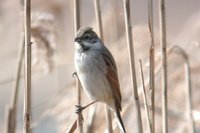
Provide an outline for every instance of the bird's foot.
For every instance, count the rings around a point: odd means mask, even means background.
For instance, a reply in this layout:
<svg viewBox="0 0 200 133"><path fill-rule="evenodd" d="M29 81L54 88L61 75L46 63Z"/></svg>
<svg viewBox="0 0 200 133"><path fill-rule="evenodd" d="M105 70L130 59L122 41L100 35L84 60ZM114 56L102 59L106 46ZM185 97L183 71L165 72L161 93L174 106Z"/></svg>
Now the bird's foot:
<svg viewBox="0 0 200 133"><path fill-rule="evenodd" d="M84 121L84 118L81 112L86 108L79 105L75 105L75 113L77 113L79 117L79 118L83 124Z"/></svg>
<svg viewBox="0 0 200 133"><path fill-rule="evenodd" d="M75 113L80 113L86 108L79 105L75 105Z"/></svg>

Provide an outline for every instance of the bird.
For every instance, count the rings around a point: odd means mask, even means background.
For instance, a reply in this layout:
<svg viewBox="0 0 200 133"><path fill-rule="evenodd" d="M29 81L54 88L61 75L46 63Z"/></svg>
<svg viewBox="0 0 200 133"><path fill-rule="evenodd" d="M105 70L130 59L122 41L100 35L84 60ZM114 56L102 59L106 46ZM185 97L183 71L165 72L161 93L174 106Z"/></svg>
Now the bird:
<svg viewBox="0 0 200 133"><path fill-rule="evenodd" d="M86 94L93 102L84 107L78 106L78 111L82 110L94 103L99 102L105 103L110 110L114 113L117 120L118 125L122 133L126 133L125 127L122 120L121 115L120 113L122 109L121 104L122 99L120 90L120 86L118 78L117 67L116 63L111 53L98 36L95 32L92 27L86 26L84 26L79 29L74 40L75 42L75 57L74 61L75 65L75 69L83 89Z"/></svg>

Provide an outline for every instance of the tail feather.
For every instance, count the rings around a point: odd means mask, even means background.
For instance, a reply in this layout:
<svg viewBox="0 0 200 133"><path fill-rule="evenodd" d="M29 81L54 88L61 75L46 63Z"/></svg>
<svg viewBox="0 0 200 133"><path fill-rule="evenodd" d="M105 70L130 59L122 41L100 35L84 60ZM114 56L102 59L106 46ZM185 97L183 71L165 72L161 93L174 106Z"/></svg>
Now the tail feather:
<svg viewBox="0 0 200 133"><path fill-rule="evenodd" d="M118 110L115 114L115 117L116 115L118 125L122 133L126 133L126 131L122 120L121 115L119 111Z"/></svg>

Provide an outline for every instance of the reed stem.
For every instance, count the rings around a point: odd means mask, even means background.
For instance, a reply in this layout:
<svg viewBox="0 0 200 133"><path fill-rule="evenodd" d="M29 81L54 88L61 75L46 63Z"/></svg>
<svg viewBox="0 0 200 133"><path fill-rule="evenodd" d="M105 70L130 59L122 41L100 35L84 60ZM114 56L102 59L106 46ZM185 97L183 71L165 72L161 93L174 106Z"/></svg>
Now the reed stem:
<svg viewBox="0 0 200 133"><path fill-rule="evenodd" d="M80 27L80 9L79 11L80 5L79 0L74 0L74 27L75 35ZM80 106L81 106L81 95L80 82L77 74L76 76L76 81L77 97L77 105ZM78 112L80 113L76 113L78 114L77 123L78 131L79 133L83 133L83 126L82 124L83 120L82 116L82 112Z"/></svg>
<svg viewBox="0 0 200 133"><path fill-rule="evenodd" d="M149 131L149 133L152 133L152 129L151 128L153 127L151 127L150 112L148 106L146 93L145 89L144 76L143 71L142 62L143 61L139 60L140 69L141 75L141 80L143 92L143 96L145 109L147 119L147 123Z"/></svg>
<svg viewBox="0 0 200 133"><path fill-rule="evenodd" d="M186 96L186 110L188 123L189 131L191 133L195 133L195 126L193 117L192 112L192 92L191 77L191 70L189 60L189 58L186 52L180 47L176 45L172 47L172 51L174 51L181 55L183 57L184 61L185 78L185 82Z"/></svg>
<svg viewBox="0 0 200 133"><path fill-rule="evenodd" d="M163 129L163 133L168 133L168 123L167 108L168 110L167 103L168 103L167 96L167 87L168 89L167 82L167 56L166 51L167 47L166 42L166 24L165 7L165 0L160 0L159 3L160 22L160 37L161 49L162 67L161 71L162 83L162 121Z"/></svg>
<svg viewBox="0 0 200 133"><path fill-rule="evenodd" d="M136 112L135 111L137 120L138 133L142 133L143 132L142 125L141 113L140 108L140 104L138 96L137 84L135 68L135 65L134 50L132 36L131 20L130 11L130 5L129 0L124 0L124 13L125 21L126 35L128 48L129 58L130 67L131 77L131 81L133 88L133 101L135 106Z"/></svg>
<svg viewBox="0 0 200 133"><path fill-rule="evenodd" d="M14 82L13 89L11 94L10 103L7 109L8 109L7 115L5 121L6 119L5 125L6 123L5 128L5 133L15 133L16 125L16 118L17 108L17 104L19 88L20 76L22 67L24 52L24 36L23 34L20 44L19 53L17 63L17 69Z"/></svg>
<svg viewBox="0 0 200 133"><path fill-rule="evenodd" d="M151 100L151 117L152 133L156 132L155 131L155 110L154 112L155 104L155 64L154 59L155 61L154 53L155 49L154 51L154 34L153 17L153 2L152 0L148 0L148 20L149 28L151 43L149 52L150 68L150 73L149 77L150 81L149 80L150 85L150 89L148 90L150 90Z"/></svg>
<svg viewBox="0 0 200 133"><path fill-rule="evenodd" d="M30 16L31 10L31 0L24 0L24 27L25 33L24 31L25 39L25 60L24 58L25 64L25 83L24 100L24 125L23 132L26 133L31 133L31 44L30 40L31 36L31 20Z"/></svg>

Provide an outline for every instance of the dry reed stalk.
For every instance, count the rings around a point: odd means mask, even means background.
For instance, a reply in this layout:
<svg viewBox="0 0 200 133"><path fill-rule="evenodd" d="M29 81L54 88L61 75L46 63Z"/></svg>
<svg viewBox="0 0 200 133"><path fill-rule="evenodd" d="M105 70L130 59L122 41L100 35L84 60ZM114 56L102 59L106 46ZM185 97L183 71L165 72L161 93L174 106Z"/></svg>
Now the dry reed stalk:
<svg viewBox="0 0 200 133"><path fill-rule="evenodd" d="M17 60L17 64L16 69L17 67L16 75L13 88L10 99L10 103L8 107L8 112L6 113L9 115L5 117L8 117L4 120L6 121L5 124L6 124L5 127L5 133L15 133L16 125L16 118L17 104L19 88L20 76L22 67L24 52L24 35L23 35L20 43L18 59Z"/></svg>
<svg viewBox="0 0 200 133"><path fill-rule="evenodd" d="M155 109L154 111L155 107L155 65L154 58L155 60L154 56L155 58L154 53L154 47L151 47L149 51L150 51L149 57L150 63L150 73L149 78L150 76L149 81L150 79L149 84L150 88L151 102L151 123L152 127L151 130L152 128L152 133L156 132L155 131Z"/></svg>
<svg viewBox="0 0 200 133"><path fill-rule="evenodd" d="M31 44L30 40L31 36L31 23L30 19L31 7L31 1L29 0L24 0L24 26L25 44L25 57L24 62L25 60L25 83L24 100L24 125L23 132L26 133L31 133Z"/></svg>
<svg viewBox="0 0 200 133"><path fill-rule="evenodd" d="M160 17L159 15L160 23L160 35L161 39L160 37L161 48L162 68L161 74L162 80L162 121L163 129L163 133L168 133L168 129L167 108L168 110L167 103L168 103L167 100L167 55L166 48L167 50L166 41L166 24L165 7L165 0L160 0L159 3L159 13Z"/></svg>
<svg viewBox="0 0 200 133"><path fill-rule="evenodd" d="M7 111L6 111L7 113L5 121L5 133L15 133L16 125L16 121L17 117L16 119L17 109L17 104L19 88L20 76L22 67L24 52L24 44L25 42L24 37L24 33L22 32L21 38L22 37L19 44L18 57L17 56L16 74L14 78L13 88L11 94L10 98L10 102L8 106L7 107ZM20 3L20 14L21 12L22 11L24 6L23 5L23 0L21 0Z"/></svg>
<svg viewBox="0 0 200 133"><path fill-rule="evenodd" d="M103 33L102 22L101 13L99 0L94 0L95 13L96 17L97 24L98 28L98 32L100 37L102 41L104 40L103 37ZM112 117L111 112L107 106L105 104L104 108L105 107L106 118L107 124L108 132L111 133L113 132L112 125Z"/></svg>
<svg viewBox="0 0 200 133"><path fill-rule="evenodd" d="M80 27L80 13L79 8L79 6L80 8L79 3L80 5L79 0L74 0L74 27L75 35L76 33ZM77 74L76 76L76 81L77 97L77 105L80 106L81 106L81 95L80 82ZM83 123L82 119L83 120L82 116L82 112L78 112L80 113L76 113L78 114L77 123L78 131L79 133L83 133L83 126L82 121Z"/></svg>
<svg viewBox="0 0 200 133"><path fill-rule="evenodd" d="M189 129L190 133L195 133L195 128L192 112L192 99L191 92L192 94L191 90L192 92L191 81L191 71L190 66L188 58L185 64L185 81L186 85L185 83L186 89L186 97L187 101L186 105L187 103L186 109L187 107L188 119Z"/></svg>
<svg viewBox="0 0 200 133"><path fill-rule="evenodd" d="M154 59L155 61L154 52L154 36L153 19L153 2L152 0L148 0L148 20L150 36L151 40L151 44L149 52L150 54L149 53L150 67L150 73L149 77L150 81L149 80L150 85L150 89L151 101L151 122L152 128L151 126L152 132L153 133L155 132L155 110L154 112L155 104L155 72L154 74L155 70L154 71L155 67L155 64Z"/></svg>
<svg viewBox="0 0 200 133"><path fill-rule="evenodd" d="M77 105L80 106L81 106L81 95L80 82L77 74L76 76L76 82L77 96ZM78 112L80 113L76 113L78 114L78 119L77 117L78 123L77 121L78 131L79 133L83 133L83 119L82 112Z"/></svg>
<svg viewBox="0 0 200 133"><path fill-rule="evenodd" d="M140 58L139 63L141 75L141 81L143 93L144 105L147 119L147 123L148 127L150 133L152 133L152 130L151 127L152 129L150 117L150 112L148 108L147 98L145 88L144 77L142 63L141 59Z"/></svg>
<svg viewBox="0 0 200 133"><path fill-rule="evenodd" d="M131 22L130 9L130 5L129 0L124 0L124 9L125 23L126 33L128 49L129 57L130 68L132 85L133 87L133 98L135 99L133 99L136 111L137 124L138 129L138 133L142 133L143 132L142 125L141 115L140 108L140 104L138 96L137 84L136 77L135 67L134 50L132 38L132 33Z"/></svg>
<svg viewBox="0 0 200 133"><path fill-rule="evenodd" d="M104 108L105 107L106 118L107 124L107 128L108 128L107 132L109 133L113 133L112 120L112 115L110 110L105 104Z"/></svg>
<svg viewBox="0 0 200 133"><path fill-rule="evenodd" d="M76 130L77 126L77 120L75 120L69 128L70 129L67 129L66 133L72 133Z"/></svg>
<svg viewBox="0 0 200 133"><path fill-rule="evenodd" d="M192 97L191 90L192 92L191 79L191 72L190 72L191 70L188 56L186 52L180 47L176 45L174 47L173 45L173 50L177 50L175 52L179 53L184 59L184 63L185 77L186 97L186 107L188 118L187 117L188 121L189 131L191 133L195 133L195 128L192 112Z"/></svg>
<svg viewBox="0 0 200 133"><path fill-rule="evenodd" d="M99 2L99 0L94 0L94 4L95 12L96 20L98 28L98 32L101 39L102 40L104 40L103 36L103 32L102 23L101 12Z"/></svg>

